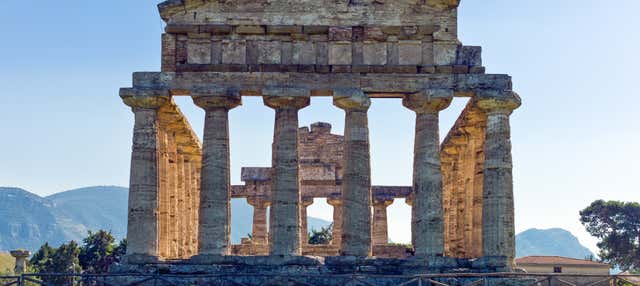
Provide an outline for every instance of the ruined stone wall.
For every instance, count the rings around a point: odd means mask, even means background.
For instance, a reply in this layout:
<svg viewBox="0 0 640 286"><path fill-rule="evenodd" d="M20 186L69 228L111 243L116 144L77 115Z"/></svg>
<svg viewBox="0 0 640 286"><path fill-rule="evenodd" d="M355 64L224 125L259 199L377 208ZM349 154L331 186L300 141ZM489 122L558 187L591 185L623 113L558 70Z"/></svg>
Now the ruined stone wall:
<svg viewBox="0 0 640 286"><path fill-rule="evenodd" d="M441 156L443 176L443 201L445 225L445 255L453 257L468 258L482 257L482 208L484 157L484 148L486 121L486 115L474 105L474 101L471 99L443 142L441 148Z"/></svg>
<svg viewBox="0 0 640 286"><path fill-rule="evenodd" d="M185 118L175 103L171 101L161 107L158 111L158 165L159 184L158 201L158 253L161 258L168 259L189 258L197 253L197 228L200 188L201 154L201 143Z"/></svg>

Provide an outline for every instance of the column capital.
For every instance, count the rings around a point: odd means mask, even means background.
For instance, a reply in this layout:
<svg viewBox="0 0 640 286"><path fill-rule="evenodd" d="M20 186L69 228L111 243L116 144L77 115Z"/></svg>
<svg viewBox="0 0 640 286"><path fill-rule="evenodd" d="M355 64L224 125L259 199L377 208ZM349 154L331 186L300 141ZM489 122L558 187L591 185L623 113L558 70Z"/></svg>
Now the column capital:
<svg viewBox="0 0 640 286"><path fill-rule="evenodd" d="M314 202L314 198L312 197L303 197L300 202L302 206L307 207L313 204Z"/></svg>
<svg viewBox="0 0 640 286"><path fill-rule="evenodd" d="M448 89L428 89L417 93L406 95L403 99L403 104L405 107L414 111L417 113L436 113L449 107L452 101L454 92Z"/></svg>
<svg viewBox="0 0 640 286"><path fill-rule="evenodd" d="M128 88L121 88L119 94L125 104L129 106L133 109L148 109L157 110L163 105L171 101L170 93L166 90L148 90Z"/></svg>
<svg viewBox="0 0 640 286"><path fill-rule="evenodd" d="M356 88L346 88L342 89L337 89L333 91L333 104L337 107L346 111L367 111L371 105L371 101L369 97L360 89Z"/></svg>
<svg viewBox="0 0 640 286"><path fill-rule="evenodd" d="M327 204L328 204L335 207L337 206L341 206L343 204L343 200L341 198L337 198L329 197L327 199Z"/></svg>
<svg viewBox="0 0 640 286"><path fill-rule="evenodd" d="M274 87L272 88L266 88L262 90L263 100L264 104L269 107L275 109L301 109L307 107L310 103L310 90L306 89L298 88Z"/></svg>
<svg viewBox="0 0 640 286"><path fill-rule="evenodd" d="M222 88L213 88L211 89L198 89L191 91L192 99L195 105L205 110L209 110L217 108L223 108L229 110L241 105L242 105L242 97L238 91Z"/></svg>
<svg viewBox="0 0 640 286"><path fill-rule="evenodd" d="M512 91L490 90L478 90L474 98L476 106L486 113L510 114L514 110L520 107L522 103L520 97L517 93Z"/></svg>
<svg viewBox="0 0 640 286"><path fill-rule="evenodd" d="M392 198L388 198L378 199L374 198L372 201L372 205L377 206L382 206L387 207L394 203L394 199Z"/></svg>
<svg viewBox="0 0 640 286"><path fill-rule="evenodd" d="M271 201L264 197L256 196L252 196L254 197L247 197L246 199L248 204L254 207L262 208L266 208L270 206L271 205Z"/></svg>

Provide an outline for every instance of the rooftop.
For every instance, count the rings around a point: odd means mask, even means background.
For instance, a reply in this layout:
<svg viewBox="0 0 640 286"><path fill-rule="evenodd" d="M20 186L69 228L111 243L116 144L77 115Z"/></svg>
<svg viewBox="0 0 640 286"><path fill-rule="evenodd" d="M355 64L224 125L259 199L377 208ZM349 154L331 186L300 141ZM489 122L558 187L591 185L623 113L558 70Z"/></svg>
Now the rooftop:
<svg viewBox="0 0 640 286"><path fill-rule="evenodd" d="M516 264L521 265L525 264L532 265L551 265L549 264L558 265L586 266L605 266L610 267L610 265L605 263L594 261L582 259L578 259L558 256L529 256L525 257L516 259Z"/></svg>

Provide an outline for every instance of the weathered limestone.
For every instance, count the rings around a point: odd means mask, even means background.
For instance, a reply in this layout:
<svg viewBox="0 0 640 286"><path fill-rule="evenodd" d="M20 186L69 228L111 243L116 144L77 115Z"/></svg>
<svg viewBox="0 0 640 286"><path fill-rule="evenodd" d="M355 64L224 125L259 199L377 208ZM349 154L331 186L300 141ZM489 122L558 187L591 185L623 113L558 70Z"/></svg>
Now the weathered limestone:
<svg viewBox="0 0 640 286"><path fill-rule="evenodd" d="M124 103L131 107L135 117L132 152L128 209L128 219L127 238L128 242L127 251L127 256L155 260L158 256L158 196L159 192L158 175L158 109L169 101L168 94L160 92L160 96L149 96L145 94L121 94Z"/></svg>
<svg viewBox="0 0 640 286"><path fill-rule="evenodd" d="M338 198L327 198L327 203L333 207L333 219L332 238L331 245L340 247L342 244L342 236L343 214L343 201Z"/></svg>
<svg viewBox="0 0 640 286"><path fill-rule="evenodd" d="M264 198L247 198L247 202L253 207L253 214L252 235L251 239L253 244L267 245L268 241L267 216L267 209L271 202Z"/></svg>
<svg viewBox="0 0 640 286"><path fill-rule="evenodd" d="M485 158L483 184L483 202L482 225L483 255L488 259L498 257L506 260L504 271L511 271L513 267L513 260L515 256L514 202L513 197L512 164L509 117L512 111L521 105L521 101L518 95L513 92L482 91L477 94L477 106L487 114L486 138L484 152Z"/></svg>
<svg viewBox="0 0 640 286"><path fill-rule="evenodd" d="M367 112L370 106L371 102L368 96L358 89L336 89L334 93L334 105L346 111L345 123L344 170L342 187L343 209L342 237L340 254L347 256L368 257L371 253L371 178L368 120Z"/></svg>
<svg viewBox="0 0 640 286"><path fill-rule="evenodd" d="M301 200L300 211L301 235L301 245L303 246L307 244L308 244L309 237L308 222L307 210L308 206L312 205L314 201L313 200L312 198L304 198Z"/></svg>
<svg viewBox="0 0 640 286"><path fill-rule="evenodd" d="M15 275L20 275L26 272L27 268L26 261L31 255L30 251L24 250L14 250L10 252L11 256L15 258L14 276Z"/></svg>
<svg viewBox="0 0 640 286"><path fill-rule="evenodd" d="M228 114L229 110L234 108L241 104L241 97L237 94L229 91L211 90L201 90L193 97L194 103L205 110L205 124L203 144L202 176L201 183L199 219L199 242L198 251L199 255L228 255L230 250L230 183L229 131Z"/></svg>
<svg viewBox="0 0 640 286"><path fill-rule="evenodd" d="M389 241L388 235L387 212L387 207L394 203L392 199L390 200L373 200L373 212L372 235L372 245L387 245Z"/></svg>
<svg viewBox="0 0 640 286"><path fill-rule="evenodd" d="M271 255L301 255L300 216L300 201L298 159L298 110L308 106L310 102L309 91L305 90L285 88L275 88L263 91L265 105L275 109L275 120L272 161L274 171L272 185L272 204L270 212L269 237Z"/></svg>
<svg viewBox="0 0 640 286"><path fill-rule="evenodd" d="M416 255L442 255L444 251L444 224L442 199L442 176L439 147L439 112L451 104L453 93L449 90L427 90L423 92L409 95L403 99L403 105L416 112L416 125L414 149L414 169L413 178L414 186L412 214L412 242L414 246Z"/></svg>

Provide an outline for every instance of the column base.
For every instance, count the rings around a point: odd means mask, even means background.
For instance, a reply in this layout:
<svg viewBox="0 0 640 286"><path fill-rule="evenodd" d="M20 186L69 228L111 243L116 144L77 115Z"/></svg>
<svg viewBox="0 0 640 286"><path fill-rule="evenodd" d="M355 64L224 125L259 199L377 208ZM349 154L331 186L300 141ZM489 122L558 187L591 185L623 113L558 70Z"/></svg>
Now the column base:
<svg viewBox="0 0 640 286"><path fill-rule="evenodd" d="M122 262L124 264L152 264L162 262L162 261L159 257L146 254L139 254L133 253L135 254L128 254L123 257Z"/></svg>
<svg viewBox="0 0 640 286"><path fill-rule="evenodd" d="M512 272L514 267L513 262L509 257L505 256L484 256L474 260L470 262L473 269L482 269L491 271L496 272Z"/></svg>

